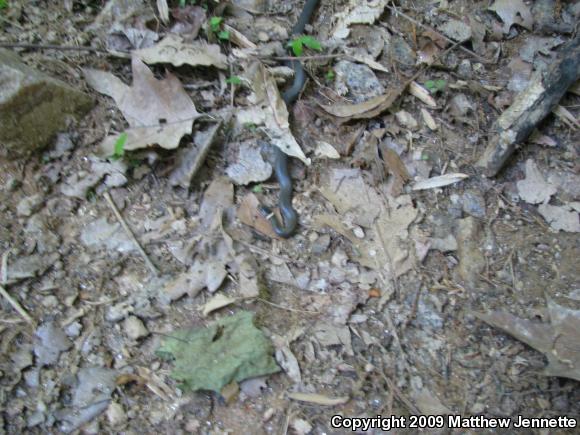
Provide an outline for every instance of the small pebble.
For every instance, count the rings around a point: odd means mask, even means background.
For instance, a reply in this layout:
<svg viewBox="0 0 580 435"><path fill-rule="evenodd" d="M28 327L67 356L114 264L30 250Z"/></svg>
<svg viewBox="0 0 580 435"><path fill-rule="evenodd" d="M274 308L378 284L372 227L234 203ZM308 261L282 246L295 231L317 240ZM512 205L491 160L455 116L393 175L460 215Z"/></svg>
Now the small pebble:
<svg viewBox="0 0 580 435"><path fill-rule="evenodd" d="M111 402L111 403L107 409L106 413L107 419L109 423L112 427L117 427L121 426L127 422L127 416L123 408L119 403L115 402Z"/></svg>
<svg viewBox="0 0 580 435"><path fill-rule="evenodd" d="M134 316L128 316L124 322L124 328L126 335L130 338L134 340L145 337L150 334L146 327L140 319Z"/></svg>
<svg viewBox="0 0 580 435"><path fill-rule="evenodd" d="M261 31L262 32L259 32L257 36L258 36L258 40L261 42L268 42L270 39L269 35L265 32Z"/></svg>
<svg viewBox="0 0 580 435"><path fill-rule="evenodd" d="M360 239L364 239L365 235L363 229L360 227L356 226L353 228L353 232L356 237Z"/></svg>

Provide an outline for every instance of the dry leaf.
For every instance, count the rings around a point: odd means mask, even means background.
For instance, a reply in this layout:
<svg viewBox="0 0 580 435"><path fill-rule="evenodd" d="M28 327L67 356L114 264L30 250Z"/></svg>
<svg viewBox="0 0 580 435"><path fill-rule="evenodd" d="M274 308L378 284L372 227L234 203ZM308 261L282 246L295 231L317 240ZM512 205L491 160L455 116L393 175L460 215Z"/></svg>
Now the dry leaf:
<svg viewBox="0 0 580 435"><path fill-rule="evenodd" d="M495 0L494 4L488 9L495 12L500 17L504 24L503 29L503 33L505 34L509 33L511 27L514 23L520 25L528 30L532 30L533 23L534 21L529 8L522 0Z"/></svg>
<svg viewBox="0 0 580 435"><path fill-rule="evenodd" d="M369 0L362 2L355 0L351 0L349 5L333 17L338 21L332 32L332 37L339 39L344 39L349 35L350 31L348 27L352 24L373 24L382 14L387 3L387 0Z"/></svg>
<svg viewBox="0 0 580 435"><path fill-rule="evenodd" d="M313 403L319 405L331 406L343 404L347 403L351 399L348 397L340 397L334 398L319 394L311 393L288 393L288 397L293 400L301 401L302 402Z"/></svg>
<svg viewBox="0 0 580 435"><path fill-rule="evenodd" d="M422 108L421 109L421 113L424 121L427 126L430 130L435 131L439 128L435 121L431 115L426 109Z"/></svg>
<svg viewBox="0 0 580 435"><path fill-rule="evenodd" d="M271 238L278 238L272 228L272 226L268 219L260 212L258 208L260 205L258 198L252 193L248 193L242 200L237 212L237 218L243 223L253 228L259 232Z"/></svg>
<svg viewBox="0 0 580 435"><path fill-rule="evenodd" d="M268 179L272 174L272 168L270 164L264 161L259 148L253 140L239 142L239 151L237 161L226 168L227 175L238 185L246 185L250 183L263 181Z"/></svg>
<svg viewBox="0 0 580 435"><path fill-rule="evenodd" d="M542 175L534 161L530 159L528 159L525 164L526 178L516 183L520 197L525 201L531 204L537 204L547 201L557 191L556 187L546 181Z"/></svg>
<svg viewBox="0 0 580 435"><path fill-rule="evenodd" d="M266 133L269 137L271 143L288 155L299 159L307 165L309 165L311 160L306 157L293 135L290 129L288 119L289 114L286 105L280 95L275 81L261 62L254 62L248 67L246 76L252 85L254 93L248 98L255 104L251 108L238 112L237 118L239 123L251 122L257 125L264 124Z"/></svg>
<svg viewBox="0 0 580 435"><path fill-rule="evenodd" d="M364 102L356 104L336 104L328 106L318 103L320 107L330 114L336 117L338 122L343 123L355 119L366 119L375 117L389 108L402 94L407 86L402 86L402 87L390 89L387 93L372 98Z"/></svg>
<svg viewBox="0 0 580 435"><path fill-rule="evenodd" d="M149 68L135 56L132 60L133 78L133 84L130 88L112 74L101 71L90 69L84 70L85 76L89 85L99 92L112 97L132 128L125 131L127 138L123 150L131 150L148 147L156 144L167 149L176 148L184 135L191 134L193 122L199 115L193 103L176 77L169 73L165 79L157 80ZM112 155L119 135L106 137L101 145L101 150L108 156Z"/></svg>
<svg viewBox="0 0 580 435"><path fill-rule="evenodd" d="M180 35L170 33L161 41L154 46L134 51L134 55L148 64L169 63L175 66L180 66L185 64L193 66L214 66L221 69L227 69L227 57L221 53L220 45L214 44L208 44L203 41L184 42Z"/></svg>
<svg viewBox="0 0 580 435"><path fill-rule="evenodd" d="M532 321L519 318L507 312L497 311L489 313L475 313L476 317L491 325L504 331L544 354L548 360L548 365L544 371L545 375L571 378L580 381L580 311L558 303L554 300L548 298L547 303L551 322L542 324Z"/></svg>
<svg viewBox="0 0 580 435"><path fill-rule="evenodd" d="M157 0L157 7L161 21L165 24L168 24L169 20L169 8L167 2L167 0Z"/></svg>
<svg viewBox="0 0 580 435"><path fill-rule="evenodd" d="M414 81L409 85L409 92L420 100L424 103L431 107L437 107L437 104L433 97L431 97L430 92L423 87Z"/></svg>
<svg viewBox="0 0 580 435"><path fill-rule="evenodd" d="M249 49L254 50L258 48L258 46L248 39L246 36L236 29L227 24L223 24L223 30L229 32L230 37L229 40L234 44L244 49Z"/></svg>
<svg viewBox="0 0 580 435"><path fill-rule="evenodd" d="M557 105L552 112L557 116L571 128L575 129L580 128L580 123L572 113L567 109L561 105Z"/></svg>
<svg viewBox="0 0 580 435"><path fill-rule="evenodd" d="M422 190L436 188L445 186L456 183L460 181L469 177L468 175L461 173L454 173L452 174L447 174L430 178L428 179L418 181L412 186L412 190Z"/></svg>
<svg viewBox="0 0 580 435"><path fill-rule="evenodd" d="M318 157L324 157L332 159L339 159L340 155L336 149L330 144L326 142L322 141L316 141L315 155Z"/></svg>
<svg viewBox="0 0 580 435"><path fill-rule="evenodd" d="M202 315L206 316L213 311L217 310L224 307L236 302L238 299L228 297L220 293L210 299L207 303L203 305L202 310Z"/></svg>

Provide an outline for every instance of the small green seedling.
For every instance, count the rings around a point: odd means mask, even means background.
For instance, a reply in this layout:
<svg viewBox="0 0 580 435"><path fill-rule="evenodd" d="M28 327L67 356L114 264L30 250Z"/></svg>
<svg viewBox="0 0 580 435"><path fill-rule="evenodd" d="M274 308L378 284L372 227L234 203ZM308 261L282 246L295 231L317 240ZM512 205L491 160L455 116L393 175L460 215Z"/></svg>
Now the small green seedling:
<svg viewBox="0 0 580 435"><path fill-rule="evenodd" d="M230 32L221 29L223 22L223 17L215 16L210 18L210 27L212 31L212 32L216 33L217 37L222 40L229 40L230 38Z"/></svg>
<svg viewBox="0 0 580 435"><path fill-rule="evenodd" d="M216 33L220 31L220 28L223 21L223 17L215 16L210 18L210 27L212 31Z"/></svg>
<svg viewBox="0 0 580 435"><path fill-rule="evenodd" d="M309 48L317 51L321 51L322 49L321 43L313 37L308 35L304 35L296 38L289 42L288 46L291 48L295 56L301 56L303 52L303 47L305 46Z"/></svg>
<svg viewBox="0 0 580 435"><path fill-rule="evenodd" d="M446 81L441 79L437 79L439 80L429 80L424 83L425 87L429 90L431 94L435 94L444 90L446 86Z"/></svg>
<svg viewBox="0 0 580 435"><path fill-rule="evenodd" d="M119 137L115 143L113 156L112 154L111 158L114 160L118 160L121 159L124 155L125 154L125 150L124 148L128 137L127 133L123 132Z"/></svg>
<svg viewBox="0 0 580 435"><path fill-rule="evenodd" d="M8 0L0 0L0 9L6 9L8 6Z"/></svg>
<svg viewBox="0 0 580 435"><path fill-rule="evenodd" d="M335 74L333 70L331 69L329 69L325 75L326 80L329 81L329 82L334 80L335 78Z"/></svg>
<svg viewBox="0 0 580 435"><path fill-rule="evenodd" d="M258 194L262 193L264 189L263 188L262 184L257 184L259 185L255 185L252 189L252 192Z"/></svg>
<svg viewBox="0 0 580 435"><path fill-rule="evenodd" d="M242 79L238 76L230 76L230 77L226 79L226 83L236 85L241 85L242 83Z"/></svg>

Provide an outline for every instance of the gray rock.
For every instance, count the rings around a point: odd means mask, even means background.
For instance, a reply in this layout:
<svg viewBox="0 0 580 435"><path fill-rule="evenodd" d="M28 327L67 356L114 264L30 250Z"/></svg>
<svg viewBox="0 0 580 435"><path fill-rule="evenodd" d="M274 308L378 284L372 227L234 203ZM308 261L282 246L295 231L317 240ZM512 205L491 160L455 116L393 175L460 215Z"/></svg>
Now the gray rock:
<svg viewBox="0 0 580 435"><path fill-rule="evenodd" d="M0 123L1 127L0 132L0 153L10 157L24 156L46 147L57 132L66 128L66 120L70 115L81 117L93 107L93 101L89 96L71 87L62 81L53 78L24 64L16 53L0 48Z"/></svg>
<svg viewBox="0 0 580 435"><path fill-rule="evenodd" d="M401 67L410 67L415 65L416 61L416 54L410 46L402 37L398 36L394 36L392 39L392 43L390 49L392 55Z"/></svg>
<svg viewBox="0 0 580 435"><path fill-rule="evenodd" d="M316 239L313 243L311 247L311 252L315 255L319 255L325 252L328 248L330 244L331 239L329 234L322 234L321 236Z"/></svg>
<svg viewBox="0 0 580 435"><path fill-rule="evenodd" d="M485 218L486 212L485 201L483 196L481 193L473 191L466 191L462 196L462 208L465 213L477 218L481 219Z"/></svg>
<svg viewBox="0 0 580 435"><path fill-rule="evenodd" d="M57 413L57 417L62 423L60 429L62 432L69 433L90 421L102 413L108 408L110 401L110 397L116 386L115 381L117 375L116 371L98 367L92 367L79 370L77 378L77 383L73 392L72 406L64 409Z"/></svg>
<svg viewBox="0 0 580 435"><path fill-rule="evenodd" d="M335 87L338 93L342 95L346 95L356 103L362 102L382 94L386 91L377 78L372 69L365 65L342 60L335 65L334 70L336 74Z"/></svg>
<svg viewBox="0 0 580 435"><path fill-rule="evenodd" d="M138 317L132 316L128 316L124 322L124 329L126 334L130 339L135 340L145 337L150 334L146 327L143 323Z"/></svg>
<svg viewBox="0 0 580 435"><path fill-rule="evenodd" d="M17 214L20 216L28 217L37 211L43 203L44 197L40 194L36 194L24 198L18 203L17 208Z"/></svg>
<svg viewBox="0 0 580 435"><path fill-rule="evenodd" d="M53 322L49 322L40 326L35 333L36 339L34 345L34 352L37 358L37 362L39 366L55 364L58 360L60 353L71 348L72 344L62 329L58 328Z"/></svg>

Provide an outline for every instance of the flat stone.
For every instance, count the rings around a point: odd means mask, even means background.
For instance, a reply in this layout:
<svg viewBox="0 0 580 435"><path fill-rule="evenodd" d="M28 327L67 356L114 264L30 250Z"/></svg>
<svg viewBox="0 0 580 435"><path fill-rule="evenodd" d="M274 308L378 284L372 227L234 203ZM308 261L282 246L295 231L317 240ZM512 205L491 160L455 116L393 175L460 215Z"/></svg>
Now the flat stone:
<svg viewBox="0 0 580 435"><path fill-rule="evenodd" d="M89 96L73 88L62 81L53 78L24 64L18 55L6 49L0 49L0 126L0 154L9 157L25 156L35 151L46 147L58 132L65 129L67 120L70 116L81 117L92 108L94 102Z"/></svg>

